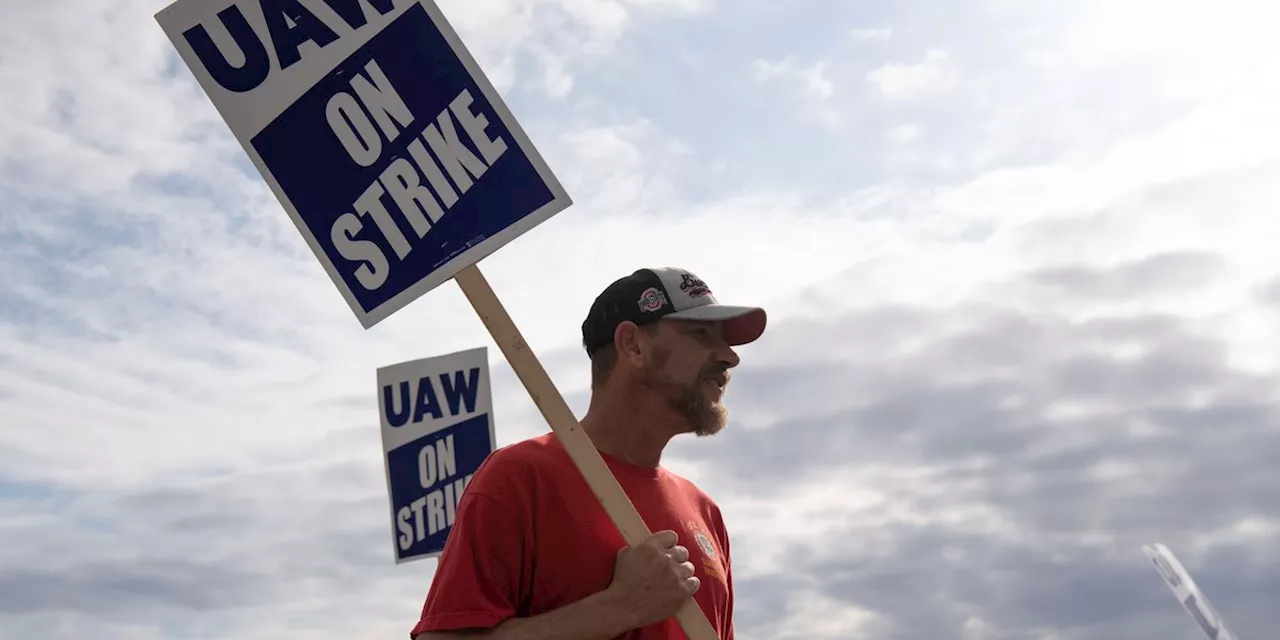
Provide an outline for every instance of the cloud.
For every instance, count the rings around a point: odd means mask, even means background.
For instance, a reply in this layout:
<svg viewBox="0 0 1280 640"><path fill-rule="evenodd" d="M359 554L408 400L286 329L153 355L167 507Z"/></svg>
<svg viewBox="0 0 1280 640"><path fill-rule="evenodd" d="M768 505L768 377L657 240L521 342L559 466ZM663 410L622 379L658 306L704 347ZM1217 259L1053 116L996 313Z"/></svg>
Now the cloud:
<svg viewBox="0 0 1280 640"><path fill-rule="evenodd" d="M891 638L962 637L961 629L986 629L990 637L1093 637L1102 632L1152 638L1175 633L1184 622L1136 549L1145 540L1170 540L1236 629L1263 628L1266 616L1254 581L1268 575L1280 558L1257 547L1276 523L1265 516L1279 508L1267 487L1277 479L1266 461L1280 453L1274 376L1258 376L1230 366L1225 341L1176 316L1153 314L1074 322L1052 311L1011 313L972 304L935 309L879 308L785 325L766 352L749 355L730 395L738 429L711 444L690 445L683 454L728 497L744 575L813 575L827 598L867 613L864 623L847 623L845 633ZM1217 551L1250 557L1253 567L1236 574L1208 558ZM1116 295L1110 282L1100 280L1081 286L1078 295L1106 299ZM778 366L770 355L783 353L795 365ZM1247 529L1253 534L1213 534Z"/></svg>
<svg viewBox="0 0 1280 640"><path fill-rule="evenodd" d="M803 67L798 67L794 56L789 56L779 61L757 60L752 63L752 69L756 80L763 82L773 80L781 77L794 76L803 81L806 90L817 97L825 98L830 97L834 89L833 84L825 77L824 72L827 65L826 61L820 60Z"/></svg>
<svg viewBox="0 0 1280 640"><path fill-rule="evenodd" d="M918 139L921 135L921 130L918 126L907 124L893 126L887 133L886 136L891 142L898 144L908 144Z"/></svg>
<svg viewBox="0 0 1280 640"><path fill-rule="evenodd" d="M884 41L889 40L892 36L892 27L866 27L864 28L855 28L850 31L850 37L857 41Z"/></svg>
<svg viewBox="0 0 1280 640"><path fill-rule="evenodd" d="M1030 279L1035 284L1069 296L1076 294L1090 298L1123 298L1150 295L1165 291L1177 291L1195 287L1212 280L1214 275L1225 266L1225 261L1219 256L1212 254L1184 252L1157 255L1143 260L1124 264L1108 269L1093 269L1077 267L1043 269L1033 274Z"/></svg>
<svg viewBox="0 0 1280 640"><path fill-rule="evenodd" d="M802 66L793 54L779 60L770 60L758 59L752 62L751 67L753 78L759 83L768 83L781 82L785 86L799 87L799 97L786 103L793 105L803 105L794 107L812 113L825 127L842 127L842 112L831 102L836 93L836 85L829 75L830 62L824 58Z"/></svg>
<svg viewBox="0 0 1280 640"><path fill-rule="evenodd" d="M885 97L891 100L914 100L954 87L958 81L958 73L952 66L950 54L944 50L928 50L919 62L911 63L887 63L868 72L867 79L876 86Z"/></svg>
<svg viewBox="0 0 1280 640"><path fill-rule="evenodd" d="M807 2L802 12L760 2L490 0L442 5L574 197L576 205L483 262L483 271L572 407L580 414L590 395L576 327L599 288L641 264L682 264L700 273L723 300L766 304L772 318L767 338L746 348L729 395L733 425L717 438L677 440L665 459L719 499L734 536L738 636L743 640L802 638L1194 638L1196 633L1137 547L1150 541L1169 543L1242 638L1275 628L1277 475L1280 277L1272 244L1280 201L1274 40L1266 7L1104 2L1055 7L992 3L870 8ZM0 269L0 580L0 638L44 638L93 631L108 638L384 638L405 635L423 602L433 563L393 564L371 379L379 365L488 344L501 444L542 432L546 424L455 285L445 285L372 330L363 332L153 23L154 6L123 1L16 7L0 33L0 76L12 90L0 134Z"/></svg>

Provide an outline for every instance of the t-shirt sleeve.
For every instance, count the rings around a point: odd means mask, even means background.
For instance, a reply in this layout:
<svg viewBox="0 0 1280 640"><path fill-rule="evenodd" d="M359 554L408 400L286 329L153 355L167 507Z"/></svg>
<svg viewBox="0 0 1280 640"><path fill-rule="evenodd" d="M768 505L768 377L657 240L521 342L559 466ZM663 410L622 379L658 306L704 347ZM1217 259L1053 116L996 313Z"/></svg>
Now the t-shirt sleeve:
<svg viewBox="0 0 1280 640"><path fill-rule="evenodd" d="M715 533L719 538L722 554L722 563L725 573L725 580L727 595L725 610L726 619L723 624L724 636L721 640L735 640L734 619L734 590L732 561L730 545L730 537L724 522L722 513L718 506L712 503L713 522L716 529Z"/></svg>
<svg viewBox="0 0 1280 640"><path fill-rule="evenodd" d="M725 634L722 640L735 640L734 635L734 590L731 558L729 554L728 540L726 536L724 546L724 564L726 580L727 597L726 608Z"/></svg>
<svg viewBox="0 0 1280 640"><path fill-rule="evenodd" d="M518 513L507 503L468 486L459 505L454 524L441 555L418 622L410 633L411 638L423 632L477 628L491 628L514 616L520 608L521 571L526 560L524 530Z"/></svg>

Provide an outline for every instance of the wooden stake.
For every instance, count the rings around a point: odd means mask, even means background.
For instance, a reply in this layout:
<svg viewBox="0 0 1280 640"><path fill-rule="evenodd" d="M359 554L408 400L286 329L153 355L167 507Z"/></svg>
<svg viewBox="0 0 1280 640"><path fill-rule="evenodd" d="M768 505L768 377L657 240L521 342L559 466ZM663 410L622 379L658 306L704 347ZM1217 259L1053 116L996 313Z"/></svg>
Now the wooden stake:
<svg viewBox="0 0 1280 640"><path fill-rule="evenodd" d="M502 304L476 265L471 265L460 271L454 278L535 403L614 524L630 546L638 546L651 536L651 532L587 435L535 355L530 349ZM694 600L690 598L675 616L690 640L719 640L714 629Z"/></svg>

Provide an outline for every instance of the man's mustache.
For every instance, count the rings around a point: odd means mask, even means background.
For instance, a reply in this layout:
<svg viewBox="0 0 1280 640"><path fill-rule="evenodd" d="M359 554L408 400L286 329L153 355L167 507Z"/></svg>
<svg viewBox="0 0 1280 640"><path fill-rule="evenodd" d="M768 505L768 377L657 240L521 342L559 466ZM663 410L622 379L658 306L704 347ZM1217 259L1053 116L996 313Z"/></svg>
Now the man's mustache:
<svg viewBox="0 0 1280 640"><path fill-rule="evenodd" d="M726 386L731 378L727 367L720 365L711 367L705 370L700 378L703 381L713 381L722 386Z"/></svg>

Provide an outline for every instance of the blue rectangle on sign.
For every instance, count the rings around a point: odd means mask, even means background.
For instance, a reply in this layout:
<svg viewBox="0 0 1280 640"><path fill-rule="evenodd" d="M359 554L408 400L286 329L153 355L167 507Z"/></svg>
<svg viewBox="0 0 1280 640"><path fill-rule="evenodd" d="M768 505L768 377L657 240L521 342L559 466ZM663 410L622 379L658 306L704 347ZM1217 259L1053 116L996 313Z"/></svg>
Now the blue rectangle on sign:
<svg viewBox="0 0 1280 640"><path fill-rule="evenodd" d="M366 328L498 247L568 203L551 176L504 109L497 109L421 3L414 4L302 95L250 141L328 262Z"/></svg>
<svg viewBox="0 0 1280 640"><path fill-rule="evenodd" d="M397 561L441 553L456 516L456 507L471 476L494 448L489 414L481 414L388 451L387 462L396 545Z"/></svg>

